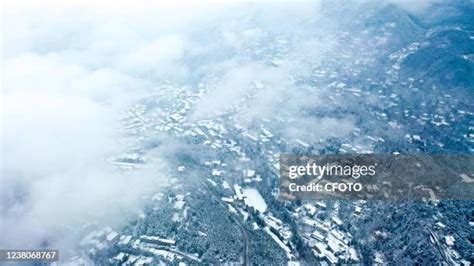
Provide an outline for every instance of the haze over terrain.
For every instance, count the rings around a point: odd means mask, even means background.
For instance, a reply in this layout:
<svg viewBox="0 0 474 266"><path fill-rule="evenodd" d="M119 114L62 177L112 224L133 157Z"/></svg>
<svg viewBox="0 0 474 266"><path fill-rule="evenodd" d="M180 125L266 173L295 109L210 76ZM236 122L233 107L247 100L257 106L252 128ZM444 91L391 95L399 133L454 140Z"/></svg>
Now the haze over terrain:
<svg viewBox="0 0 474 266"><path fill-rule="evenodd" d="M382 1L306 1L293 4L285 1L248 3L229 2L200 4L187 2L172 4L131 1L123 5L112 3L35 3L8 1L3 6L2 45L2 103L1 154L0 247L17 248L57 247L74 249L83 228L95 223L124 224L144 206L144 200L169 184L169 177L163 173L175 165L170 155L186 147L174 139L147 151L147 156L154 159L137 169L126 171L112 167L111 160L134 148L138 137L127 134L122 122L130 107L160 93L168 95L163 88L169 85L173 91L196 91L200 83L204 83L208 93L197 101L188 118L191 122L214 119L223 115L233 116L244 126L252 125L255 119L272 120L277 114L285 118L275 133L287 139L325 142L340 138L348 138L372 151L377 151L377 145L365 145L364 136L353 137L361 124L380 134L392 134L393 140L403 139L410 129L396 126L389 128L380 127L377 121L363 121L362 112L367 108L377 108L385 104L380 97L368 95L356 100L335 94L333 88L346 89L358 86L339 82L344 78L370 83L385 74L408 79L413 71L421 69L418 58L411 58L413 63L386 74L378 66L386 63L389 54L395 55L429 30L421 24L438 23L444 15L447 20L460 12L454 8L444 8L439 1L386 0ZM468 88L472 81L472 42L467 42L458 52L467 56L462 62L453 59L452 87ZM472 89L459 89L459 106L468 109ZM317 69L323 65L342 76L327 77ZM379 16L388 9L387 17L393 16L397 21L392 24ZM405 99L411 97L400 84L397 93ZM430 68L421 78L442 70ZM469 150L468 145L459 144L462 152ZM454 129L464 130L467 126L461 123ZM142 138L151 142L144 129ZM420 25L413 22L412 17L418 18ZM472 1L457 1L469 5ZM314 116L317 111L325 115Z"/></svg>

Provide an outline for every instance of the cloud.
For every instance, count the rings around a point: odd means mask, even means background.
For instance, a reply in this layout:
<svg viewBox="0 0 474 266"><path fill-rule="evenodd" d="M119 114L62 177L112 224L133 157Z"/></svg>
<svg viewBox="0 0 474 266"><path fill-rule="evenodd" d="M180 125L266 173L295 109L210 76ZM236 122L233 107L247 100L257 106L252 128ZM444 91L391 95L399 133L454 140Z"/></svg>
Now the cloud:
<svg viewBox="0 0 474 266"><path fill-rule="evenodd" d="M133 141L123 134L119 121L128 106L145 96L155 83L156 79L186 75L186 69L179 62L185 51L184 41L178 35L164 33L152 37L139 35L139 25L123 25L117 17L97 16L91 11L85 13L64 6L57 9L27 9L25 14L19 15L14 8L7 10L4 22L4 48L2 58L2 84L1 177L0 224L2 233L0 240L0 247L35 248L47 243L49 247L74 248L76 234L81 234L81 227L93 222L119 225L142 205L143 198L159 189L166 181L166 177L159 174L166 164L155 162L139 170L125 172L115 169L107 161L127 150L127 144Z"/></svg>
<svg viewBox="0 0 474 266"><path fill-rule="evenodd" d="M44 241L49 240L51 245L60 245L55 241L61 241L61 248L71 244L70 240L78 230L70 230L75 227L79 228L88 221L111 222L117 217L124 217L124 213L116 214L122 209L127 209L133 212L138 206L143 196L152 192L150 188L160 189L156 183L165 178L154 173L163 165L153 165L151 169L146 168L138 172L121 173L110 166L106 160L125 151L118 140L127 140L120 133L120 111L130 103L143 90L140 86L143 82L111 69L101 69L93 70L66 62L62 56L56 54L40 55L27 53L4 62L2 101L1 171L2 181L1 199L0 203L2 234L0 245L4 247L37 247Z"/></svg>

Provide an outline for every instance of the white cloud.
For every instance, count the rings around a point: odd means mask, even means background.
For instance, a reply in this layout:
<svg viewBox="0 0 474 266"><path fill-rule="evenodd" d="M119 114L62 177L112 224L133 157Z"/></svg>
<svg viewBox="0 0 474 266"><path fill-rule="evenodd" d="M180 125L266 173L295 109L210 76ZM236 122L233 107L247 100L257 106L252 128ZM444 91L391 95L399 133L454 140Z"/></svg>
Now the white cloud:
<svg viewBox="0 0 474 266"><path fill-rule="evenodd" d="M120 145L128 140L121 134L119 121L122 111L130 104L143 97L156 81L147 72L156 70L158 77L175 75L182 66L179 62L185 50L185 42L174 34L161 33L151 40L147 34L140 35L140 25L126 25L117 16L101 16L89 11L77 10L65 6L56 8L30 8L20 15L15 8L6 10L2 67L1 193L0 208L0 222L1 228L0 247L38 247L44 241L48 241L50 245L63 248L73 247L75 233L79 233L81 226L94 221L120 224L126 220L126 215L140 207L143 197L159 189L166 181L160 173L161 164L153 164L140 170L123 173L111 167L107 159L124 151L125 147ZM153 26L149 25L146 30L152 31Z"/></svg>
<svg viewBox="0 0 474 266"><path fill-rule="evenodd" d="M134 99L128 96L141 91L140 83L125 75L109 69L90 70L79 66L60 62L57 55L44 56L29 54L25 54L6 62L4 66L4 89L2 93L2 132L1 161L2 190L0 203L2 231L1 245L8 247L35 247L45 240L51 241L53 245L68 246L76 230L68 230L82 225L88 221L113 221L119 211L123 209L132 211L138 206L142 196L159 188L158 182L163 182L162 177L146 169L141 172L120 173L111 167L105 160L123 151L117 140L123 138L119 133L119 111ZM156 169L162 165L153 165ZM64 241L60 245L57 241Z"/></svg>

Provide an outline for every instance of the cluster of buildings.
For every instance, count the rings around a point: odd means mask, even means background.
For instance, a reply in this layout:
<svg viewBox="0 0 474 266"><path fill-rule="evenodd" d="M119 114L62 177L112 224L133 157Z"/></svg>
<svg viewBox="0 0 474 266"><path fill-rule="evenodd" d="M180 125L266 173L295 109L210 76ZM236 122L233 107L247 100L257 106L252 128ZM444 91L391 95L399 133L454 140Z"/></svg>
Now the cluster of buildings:
<svg viewBox="0 0 474 266"><path fill-rule="evenodd" d="M197 262L202 262L196 255L183 252L176 249L176 240L153 236L143 235L136 237L126 234L121 234L106 226L105 228L93 231L87 235L80 241L79 246L84 252L83 256L76 256L69 259L65 264L78 265L89 265L91 258L98 260L97 257L100 256L100 252L106 249L114 250L115 256L107 258L107 262L114 265L146 265L155 264L161 262L176 262L184 265L183 260L189 260Z"/></svg>
<svg viewBox="0 0 474 266"><path fill-rule="evenodd" d="M298 138L291 140L287 140L278 134L273 133L269 121L261 120L260 124L244 125L240 123L240 117L216 117L212 119L190 120L189 115L192 106L207 92L203 87L195 93L190 90L172 91L166 97L174 97L172 106L160 106L158 111L145 114L146 104L138 104L133 106L127 114L126 124L130 134L137 136L137 142L146 141L147 137L155 132L161 132L184 138L196 144L202 144L213 150L231 155L234 159L231 166L219 159L208 161L203 164L209 169L210 174L206 179L209 184L220 189L224 195L221 199L231 213L241 216L245 222L252 212L258 211L258 215L264 222L263 226L253 223L253 229L262 231L270 236L286 254L289 261L296 259L295 247L291 240L294 234L288 225L273 215L271 211L260 192L255 185L263 180L262 175L252 167L252 155L246 153L246 147L261 147L261 156L266 162L275 177L279 175L279 155L282 146L296 146L303 150L310 149L313 144ZM303 236L317 257L330 263L359 261L356 250L349 245L352 236L339 230L341 222L337 217L325 222L319 221L311 215L312 211L310 207L304 211L307 217L300 217L305 224L305 230L312 228L309 232L304 231ZM163 258L168 261L173 261L180 258L180 254L169 250L175 244L171 241L166 243L153 236L144 236L137 239L132 239L128 236L120 236L118 241L128 242L118 246L129 245L135 250L141 250L151 257L142 257L124 252L119 252L117 256L113 258L116 262L126 262L130 260L134 260L146 262L155 257ZM112 163L119 164L122 168L133 167L146 162L139 153L128 153L116 158ZM173 199L176 212L172 219L179 221L185 213L185 195L178 195ZM367 148L359 145L353 146L347 144L342 147L349 152L362 151ZM177 171L182 173L186 170L186 165L179 165ZM316 203L315 208L324 209L324 202ZM193 261L200 261L197 257L191 254L187 254ZM334 84L342 91L346 87L341 84ZM356 206L356 213L361 211L362 207ZM382 141L374 137L373 142ZM257 88L263 84L256 83ZM236 175L235 170L241 171Z"/></svg>
<svg viewBox="0 0 474 266"><path fill-rule="evenodd" d="M297 208L293 214L297 219L300 232L304 240L312 249L314 256L329 264L346 263L356 263L360 261L358 253L352 243L353 236L349 232L345 232L342 228L343 222L337 215L337 204L330 212L326 203L319 201L317 202L309 202ZM362 211L361 202L356 202L354 205L354 215L360 215Z"/></svg>
<svg viewBox="0 0 474 266"><path fill-rule="evenodd" d="M192 103L182 105L186 107L169 114L166 120L160 119L155 129L186 137L203 144L215 150L232 154L238 163L242 165L239 178L228 178L228 174L231 170L228 165L220 160L214 160L205 162L204 166L210 168L210 176L206 178L208 183L222 190L225 196L220 199L228 206L229 212L242 216L244 220L248 219L250 210L257 211L264 222L263 228L254 223L254 230L261 229L271 237L285 252L289 260L295 259L294 246L291 240L293 233L281 220L272 215L264 199L258 190L251 184L264 180L254 169L243 166L252 159L246 154L245 149L240 143L245 143L251 146L258 144L262 148L262 155L271 167L273 174L278 175L279 167L279 146L286 143L284 139L272 133L270 127L263 124L249 128L234 122L230 128L226 127L228 122L219 117L209 120L188 121L185 115ZM357 252L349 244L352 238L350 234L337 230L342 222L335 217L326 228L326 223L319 224L316 219L306 225L315 229L310 233L305 233L304 237L312 248L316 256L331 263L344 262L355 262L359 261ZM286 144L298 146L302 149L309 149L312 145L299 138ZM362 150L364 147L351 147L348 143L344 148ZM357 211L361 212L361 207L357 205ZM307 220L313 219L310 215ZM240 168L234 166L233 169Z"/></svg>
<svg viewBox="0 0 474 266"><path fill-rule="evenodd" d="M249 168L241 167L240 172L234 173L232 178L229 174L230 170L227 164L219 160L205 161L204 166L209 168L211 175L207 180L210 185L220 189L224 196L221 197L221 201L228 208L229 212L235 215L241 216L244 222L248 220L251 213L256 214L262 222L262 224L252 223L253 230L262 230L262 232L268 234L275 243L285 252L288 259L292 261L296 257L294 253L295 247L291 241L293 233L289 226L272 214L271 209L260 192L255 186L257 183L262 181L262 177L256 170Z"/></svg>

